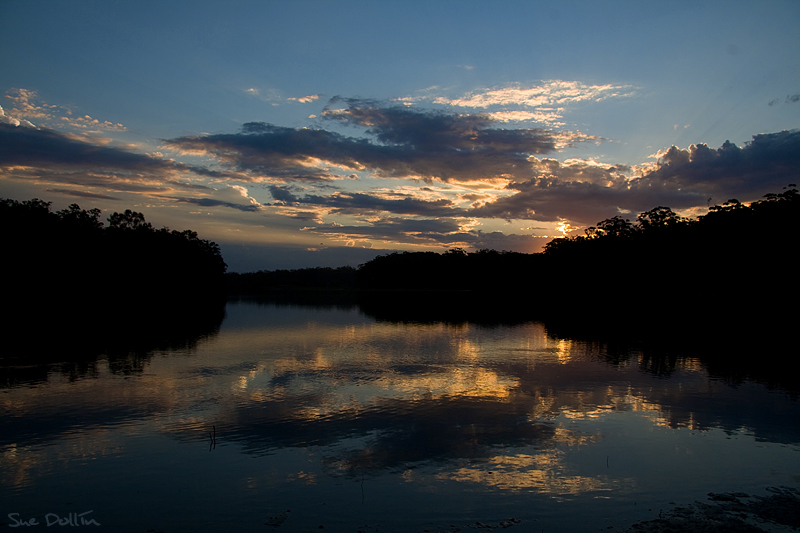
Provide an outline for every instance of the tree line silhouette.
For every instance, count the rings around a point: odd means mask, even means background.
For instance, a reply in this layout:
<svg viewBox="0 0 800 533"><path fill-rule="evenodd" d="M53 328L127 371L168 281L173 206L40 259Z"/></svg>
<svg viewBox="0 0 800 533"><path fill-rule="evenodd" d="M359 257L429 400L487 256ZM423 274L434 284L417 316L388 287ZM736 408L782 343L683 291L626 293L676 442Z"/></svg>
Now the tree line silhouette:
<svg viewBox="0 0 800 533"><path fill-rule="evenodd" d="M100 219L100 209L83 210L76 204L55 212L51 210L51 203L36 199L21 201L0 198L0 228L4 250L4 259L0 267L4 282L4 307L11 312L4 325L7 332L19 340L25 335L32 335L31 340L75 335L84 338L126 330L126 336L141 338L152 335L155 330L181 330L180 325L210 306L220 309L226 293L226 266L217 244L201 238L192 230L179 231L153 227L141 213L129 210L111 213L106 226Z"/></svg>
<svg viewBox="0 0 800 533"><path fill-rule="evenodd" d="M793 184L783 192L766 194L765 199L746 205L734 199L709 208L709 213L696 219L681 217L668 207L660 206L640 214L634 222L620 216L609 218L585 230L584 235L554 239L546 244L543 252L532 254L484 249L472 252L457 248L443 252L404 252L378 256L355 269L351 267L264 271L228 275L230 292L241 294L254 294L283 289L327 289L496 292L532 292L544 296L580 295L641 307L648 312L667 311L657 301L672 301L678 296L690 299L683 305L708 301L742 300L789 287L791 282L800 216L800 195Z"/></svg>
<svg viewBox="0 0 800 533"><path fill-rule="evenodd" d="M710 208L707 214L696 219L682 218L668 207L660 206L640 214L635 222L616 216L587 229L583 236L552 240L542 254L551 276L559 273L581 286L591 295L633 305L642 313L677 312L681 309L711 305L733 307L755 306L771 302L778 296L789 296L796 291L794 284L798 230L800 226L800 196L793 183L781 193L766 194L764 199L747 205L733 199Z"/></svg>
<svg viewBox="0 0 800 533"><path fill-rule="evenodd" d="M347 267L229 274L229 288L233 294L273 294L299 289L333 289L356 294L358 302L383 316L427 319L434 315L461 320L476 314L480 320L549 318L560 316L608 331L609 327L645 328L672 325L708 332L762 331L766 337L782 328L782 335L793 328L797 298L796 255L800 225L800 194L792 183L783 192L766 194L764 199L747 204L734 199L709 208L708 214L694 219L683 217L663 205L639 214L634 221L617 216L599 222L579 236L554 239L546 244L543 252L530 254L491 250L466 251L457 248L444 252L404 252L378 256L355 269Z"/></svg>

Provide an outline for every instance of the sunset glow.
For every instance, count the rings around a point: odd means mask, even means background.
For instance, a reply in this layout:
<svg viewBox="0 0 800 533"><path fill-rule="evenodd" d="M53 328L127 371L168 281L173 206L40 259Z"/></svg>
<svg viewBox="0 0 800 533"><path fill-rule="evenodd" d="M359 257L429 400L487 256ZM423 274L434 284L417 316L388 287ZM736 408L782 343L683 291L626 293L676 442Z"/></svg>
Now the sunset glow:
<svg viewBox="0 0 800 533"><path fill-rule="evenodd" d="M536 252L553 236L579 230L615 215L631 216L659 205L697 214L732 197L751 202L796 180L800 159L800 74L795 67L800 46L797 2L771 2L768 9L749 2L691 4L692 15L651 5L517 3L488 9L480 2L402 5L345 2L239 3L220 9L216 2L175 3L168 9L151 2L109 5L89 0L68 3L3 2L0 16L10 24L0 36L0 195L18 200L40 197L58 210L72 203L109 212L133 207L158 226L202 228L203 237L218 241L232 271L354 265L395 250L489 249Z"/></svg>

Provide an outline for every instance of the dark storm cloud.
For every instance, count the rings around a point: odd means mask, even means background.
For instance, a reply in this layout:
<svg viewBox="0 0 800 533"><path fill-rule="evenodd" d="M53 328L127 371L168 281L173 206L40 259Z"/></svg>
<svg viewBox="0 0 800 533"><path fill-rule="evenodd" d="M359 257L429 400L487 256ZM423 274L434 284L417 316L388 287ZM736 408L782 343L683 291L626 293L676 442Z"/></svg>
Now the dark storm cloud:
<svg viewBox="0 0 800 533"><path fill-rule="evenodd" d="M328 120L362 128L369 138L356 138L321 129L289 128L263 123L247 123L240 133L184 137L165 142L169 147L190 152L209 153L235 168L285 180L326 179L332 177L330 170L309 167L309 163L317 160L349 170L368 170L378 177L418 177L425 180L460 181L475 181L512 175L525 176L529 167L528 156L547 153L556 150L556 139L549 131L538 129L522 129L508 130L492 128L493 122L487 115L466 115L418 110L400 106L384 107L372 101L333 99L322 114ZM348 106L342 109L332 109L332 105L342 103Z"/></svg>

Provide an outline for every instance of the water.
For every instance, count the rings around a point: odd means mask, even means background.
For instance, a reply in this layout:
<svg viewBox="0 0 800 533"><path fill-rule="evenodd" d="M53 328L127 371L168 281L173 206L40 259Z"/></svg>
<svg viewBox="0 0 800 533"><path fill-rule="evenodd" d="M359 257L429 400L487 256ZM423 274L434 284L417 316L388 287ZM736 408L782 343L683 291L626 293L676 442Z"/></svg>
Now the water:
<svg viewBox="0 0 800 533"><path fill-rule="evenodd" d="M321 307L230 302L220 329L181 345L125 356L104 356L79 365L49 364L7 369L0 401L0 521L12 527L36 519L35 532L58 522L85 530L130 532L293 531L392 532L451 531L488 526L512 526L512 531L608 531L657 517L661 510L703 499L710 492L762 492L768 487L800 485L800 405L794 392L752 381L724 379L708 372L703 360L678 354L665 369L637 347L613 348L601 341L555 336L544 323L493 324L383 321L364 314L356 307Z"/></svg>

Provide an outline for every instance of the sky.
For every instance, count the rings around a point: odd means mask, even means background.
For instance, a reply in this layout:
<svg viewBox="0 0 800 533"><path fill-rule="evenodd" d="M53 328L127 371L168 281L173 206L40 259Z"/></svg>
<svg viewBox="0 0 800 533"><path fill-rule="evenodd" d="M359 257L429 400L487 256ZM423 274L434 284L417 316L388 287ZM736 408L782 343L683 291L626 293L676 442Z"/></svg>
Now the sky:
<svg viewBox="0 0 800 533"><path fill-rule="evenodd" d="M154 226L193 230L219 244L230 271L356 265L392 251L501 250L535 253L554 237L582 234L585 227L618 215L635 220L637 214L661 205L695 218L733 197L747 203L800 180L800 2L484 1L204 1L157 2L1 0L0 9L0 197L21 201L40 197L57 210L72 204L103 210L103 218L126 208L141 212Z"/></svg>

